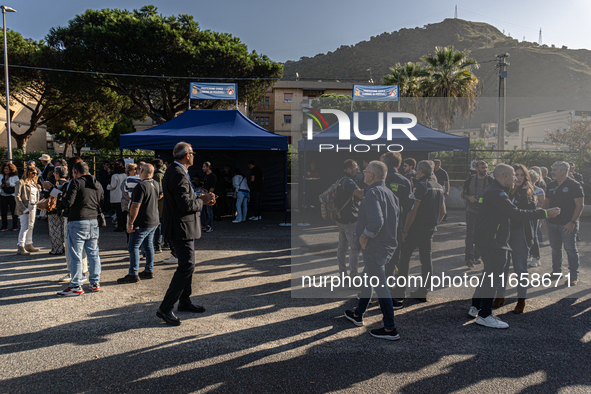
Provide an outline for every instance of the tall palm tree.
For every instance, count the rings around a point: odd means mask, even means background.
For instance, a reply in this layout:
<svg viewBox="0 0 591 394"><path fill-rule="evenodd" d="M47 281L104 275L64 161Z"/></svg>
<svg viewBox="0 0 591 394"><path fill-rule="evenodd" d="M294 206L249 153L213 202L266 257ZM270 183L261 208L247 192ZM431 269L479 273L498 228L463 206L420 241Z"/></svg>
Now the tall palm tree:
<svg viewBox="0 0 591 394"><path fill-rule="evenodd" d="M428 110L433 122L440 131L447 131L458 115L468 116L475 110L479 82L478 78L472 73L472 67L478 67L475 60L469 57L469 51L456 51L452 45L448 47L436 47L433 55L423 56L421 60L425 62L430 69L429 77L422 79L421 88L423 95L429 97Z"/></svg>
<svg viewBox="0 0 591 394"><path fill-rule="evenodd" d="M408 62L404 64L397 63L390 68L391 74L386 75L382 78L384 83L388 85L399 85L399 98L401 101L401 107L402 111L412 113L416 116L418 121L423 124L427 121L428 117L421 99L418 97L422 97L424 92L421 89L421 81L430 75L422 63L416 63Z"/></svg>

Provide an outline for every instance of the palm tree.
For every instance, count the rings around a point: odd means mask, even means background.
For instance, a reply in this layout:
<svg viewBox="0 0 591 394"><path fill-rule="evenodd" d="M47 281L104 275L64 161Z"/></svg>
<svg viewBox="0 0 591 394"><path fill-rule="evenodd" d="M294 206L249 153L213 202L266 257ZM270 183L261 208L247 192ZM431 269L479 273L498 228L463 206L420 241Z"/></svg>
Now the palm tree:
<svg viewBox="0 0 591 394"><path fill-rule="evenodd" d="M399 98L401 101L401 110L404 112L409 112L414 114L419 122L424 124L427 121L428 117L421 99L419 97L423 96L423 92L421 89L421 81L430 75L422 63L416 63L408 62L404 64L397 63L390 68L391 74L382 77L384 84L391 85L399 85ZM403 96L406 99L402 100Z"/></svg>
<svg viewBox="0 0 591 394"><path fill-rule="evenodd" d="M469 57L469 51L458 51L451 47L436 47L433 55L423 56L421 60L425 62L430 69L429 76L422 79L421 88L423 95L430 98L427 107L432 120L440 131L447 131L458 115L468 116L475 110L479 82L478 78L472 73L472 66L478 67L475 60Z"/></svg>

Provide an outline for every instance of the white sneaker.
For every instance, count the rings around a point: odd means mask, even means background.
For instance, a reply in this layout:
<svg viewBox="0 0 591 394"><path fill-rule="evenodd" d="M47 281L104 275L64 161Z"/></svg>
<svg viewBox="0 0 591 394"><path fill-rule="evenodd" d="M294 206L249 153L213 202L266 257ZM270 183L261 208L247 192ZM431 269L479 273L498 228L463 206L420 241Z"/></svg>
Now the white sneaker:
<svg viewBox="0 0 591 394"><path fill-rule="evenodd" d="M249 220L254 221L260 220L259 219L259 217L255 216L253 216L249 218Z"/></svg>
<svg viewBox="0 0 591 394"><path fill-rule="evenodd" d="M237 220L233 220L232 223L240 223L243 221Z"/></svg>
<svg viewBox="0 0 591 394"><path fill-rule="evenodd" d="M541 264L540 260L536 258L533 258L531 262L528 265L528 266L533 267L540 266Z"/></svg>
<svg viewBox="0 0 591 394"><path fill-rule="evenodd" d="M69 273L63 276L64 277L59 278L59 282L64 283L69 283L71 280L71 276Z"/></svg>
<svg viewBox="0 0 591 394"><path fill-rule="evenodd" d="M487 318L483 318L480 316L477 317L476 323L480 325L492 328L504 329L509 328L508 324L502 321L497 317L491 314Z"/></svg>
<svg viewBox="0 0 591 394"><path fill-rule="evenodd" d="M471 306L468 312L468 313L471 317L476 318L478 317L478 313L479 311L476 307L472 306Z"/></svg>
<svg viewBox="0 0 591 394"><path fill-rule="evenodd" d="M163 263L166 264L174 264L178 263L178 259L176 257L172 256L170 258L163 260Z"/></svg>

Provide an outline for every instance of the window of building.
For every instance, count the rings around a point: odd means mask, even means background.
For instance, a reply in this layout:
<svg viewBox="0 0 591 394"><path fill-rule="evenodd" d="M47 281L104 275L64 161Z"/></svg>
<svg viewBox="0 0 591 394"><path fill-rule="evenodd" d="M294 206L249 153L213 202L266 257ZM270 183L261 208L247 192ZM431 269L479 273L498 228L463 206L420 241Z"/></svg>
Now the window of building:
<svg viewBox="0 0 591 394"><path fill-rule="evenodd" d="M284 124L291 124L292 119L292 115L284 115Z"/></svg>
<svg viewBox="0 0 591 394"><path fill-rule="evenodd" d="M259 125L263 126L264 124L264 119L262 116L260 119Z"/></svg>
<svg viewBox="0 0 591 394"><path fill-rule="evenodd" d="M265 117L265 126L268 126L269 124L269 117Z"/></svg>
<svg viewBox="0 0 591 394"><path fill-rule="evenodd" d="M293 93L284 93L284 102L292 102L293 97Z"/></svg>
<svg viewBox="0 0 591 394"><path fill-rule="evenodd" d="M255 117L254 120L254 121L257 125L259 122L259 117Z"/></svg>
<svg viewBox="0 0 591 394"><path fill-rule="evenodd" d="M264 105L268 106L269 104L269 98L268 96L264 98L265 103Z"/></svg>

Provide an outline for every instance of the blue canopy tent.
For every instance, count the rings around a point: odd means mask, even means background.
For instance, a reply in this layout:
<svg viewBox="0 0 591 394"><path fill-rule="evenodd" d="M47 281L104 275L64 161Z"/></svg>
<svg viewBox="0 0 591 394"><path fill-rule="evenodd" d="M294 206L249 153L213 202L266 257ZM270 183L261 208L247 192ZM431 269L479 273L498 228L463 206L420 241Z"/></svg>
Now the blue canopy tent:
<svg viewBox="0 0 591 394"><path fill-rule="evenodd" d="M386 126L386 120L383 120L383 132L379 138L369 141L358 138L353 130L354 120L353 111L347 114L350 121L350 140L339 140L339 122L333 124L324 131L317 134L309 141L306 135L299 143L299 174L305 174L309 162L314 161L321 180L316 189L311 191L315 195L321 193L341 176L343 163L347 158L355 159L360 164L363 159L370 161L379 159L382 154L388 151L387 147L391 145L398 145L404 148L400 152L403 157L413 157L418 161L428 158L429 152L440 151L469 151L469 145L470 139L438 131L417 123L414 127L408 129L418 140L412 140L402 131L398 129L393 130L391 140L387 139ZM372 111L358 111L358 131L365 136L374 135L379 128L379 116L385 116L384 112ZM393 118L392 124L411 124L410 118ZM304 187L299 189L303 192L300 201L313 201L305 196L307 186L304 181ZM370 151L366 151L366 146L370 147ZM392 147L393 151L400 148ZM361 149L355 150L355 146Z"/></svg>
<svg viewBox="0 0 591 394"><path fill-rule="evenodd" d="M287 162L288 138L267 131L236 110L203 110L190 110L163 124L144 130L120 136L120 149L148 149L156 151L156 156L164 159L172 158L172 150L178 142L183 141L192 145L195 152L194 166L189 169L190 175L200 174L203 161L210 161L213 167L223 170L227 164L233 170L239 167L246 176L250 173L246 163L252 159L263 172L265 188L262 205L266 210L277 211L284 210L287 196Z"/></svg>

